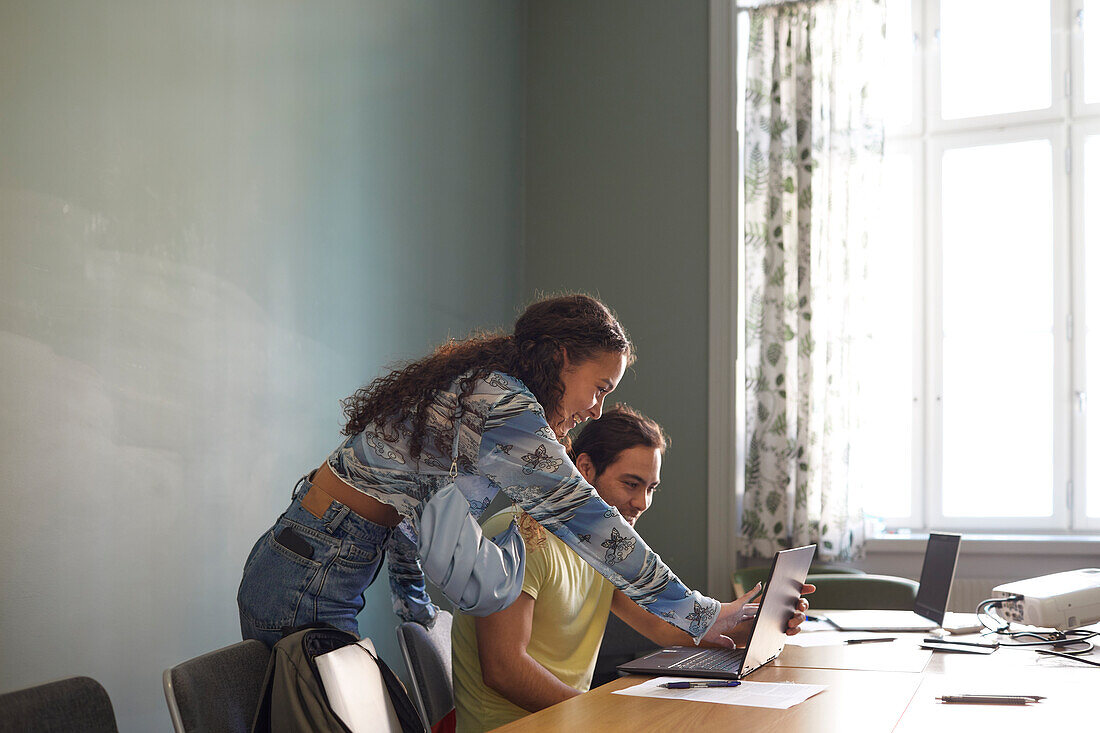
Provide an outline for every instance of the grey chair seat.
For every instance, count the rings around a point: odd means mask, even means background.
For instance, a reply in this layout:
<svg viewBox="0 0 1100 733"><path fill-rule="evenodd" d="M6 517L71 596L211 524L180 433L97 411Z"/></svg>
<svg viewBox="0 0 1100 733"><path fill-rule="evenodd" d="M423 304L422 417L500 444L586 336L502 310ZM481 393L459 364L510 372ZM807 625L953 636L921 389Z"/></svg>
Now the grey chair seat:
<svg viewBox="0 0 1100 733"><path fill-rule="evenodd" d="M217 731L249 733L258 704L271 652L264 643L254 640L246 640L199 656L164 671L162 681L170 714L176 733L190 733L198 731Z"/></svg>
<svg viewBox="0 0 1100 733"><path fill-rule="evenodd" d="M87 677L72 677L15 691L0 695L0 733L117 733L117 726L112 704L106 690L94 679Z"/></svg>

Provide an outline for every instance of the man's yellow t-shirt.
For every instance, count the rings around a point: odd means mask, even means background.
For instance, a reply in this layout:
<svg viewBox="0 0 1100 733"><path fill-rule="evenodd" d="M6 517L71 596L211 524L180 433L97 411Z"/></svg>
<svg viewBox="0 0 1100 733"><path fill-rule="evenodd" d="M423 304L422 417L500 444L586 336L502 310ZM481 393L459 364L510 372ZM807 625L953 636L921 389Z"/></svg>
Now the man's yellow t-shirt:
<svg viewBox="0 0 1100 733"><path fill-rule="evenodd" d="M505 530L514 517L520 518L520 529L526 545L526 567L522 590L535 599L531 636L527 651L530 656L564 683L582 692L588 691L610 609L614 587L558 538L516 508L497 513L483 524L483 533L490 538ZM490 730L529 714L483 684L473 617L456 611L452 627L452 664L458 733Z"/></svg>

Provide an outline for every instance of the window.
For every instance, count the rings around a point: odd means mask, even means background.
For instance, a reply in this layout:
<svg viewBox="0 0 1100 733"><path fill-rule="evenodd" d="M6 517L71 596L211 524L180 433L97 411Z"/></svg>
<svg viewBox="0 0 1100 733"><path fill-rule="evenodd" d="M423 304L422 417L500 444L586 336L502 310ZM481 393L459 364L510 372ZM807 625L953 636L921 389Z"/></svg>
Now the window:
<svg viewBox="0 0 1100 733"><path fill-rule="evenodd" d="M887 204L882 210L871 265L875 320L865 345L859 397L869 429L852 452L869 487L864 509L896 527L1007 530L1079 531L1100 529L1100 419L1088 431L1088 384L1100 389L1100 0L887 0L887 41L890 46L886 162Z"/></svg>

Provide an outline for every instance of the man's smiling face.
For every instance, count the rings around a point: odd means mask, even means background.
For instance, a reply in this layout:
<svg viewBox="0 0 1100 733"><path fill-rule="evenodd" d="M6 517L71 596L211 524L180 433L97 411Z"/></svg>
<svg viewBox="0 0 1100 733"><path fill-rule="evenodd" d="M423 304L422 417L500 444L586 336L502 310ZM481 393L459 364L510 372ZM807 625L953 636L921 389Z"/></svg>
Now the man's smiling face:
<svg viewBox="0 0 1100 733"><path fill-rule="evenodd" d="M620 452L614 461L597 475L593 464L587 454L579 455L577 461L578 468L607 504L617 509L627 523L632 526L651 504L660 479L662 457L659 449L643 445L637 445Z"/></svg>

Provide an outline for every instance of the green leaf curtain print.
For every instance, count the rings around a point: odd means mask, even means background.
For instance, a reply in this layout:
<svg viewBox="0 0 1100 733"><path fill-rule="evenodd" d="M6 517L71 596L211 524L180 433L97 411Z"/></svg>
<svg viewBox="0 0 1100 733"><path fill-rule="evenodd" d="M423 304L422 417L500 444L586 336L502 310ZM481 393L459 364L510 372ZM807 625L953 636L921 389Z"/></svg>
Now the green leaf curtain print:
<svg viewBox="0 0 1100 733"><path fill-rule="evenodd" d="M823 0L751 9L746 85L745 130L746 437L745 493L742 500L741 554L766 557L785 547L817 543L819 560L846 560L861 556L865 537L864 522L848 467L852 437L858 428L859 412L852 408L858 389L851 367L853 344L861 330L860 304L866 272L866 252L881 179L883 131L876 95L870 93L883 66L885 3L868 0Z"/></svg>

